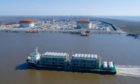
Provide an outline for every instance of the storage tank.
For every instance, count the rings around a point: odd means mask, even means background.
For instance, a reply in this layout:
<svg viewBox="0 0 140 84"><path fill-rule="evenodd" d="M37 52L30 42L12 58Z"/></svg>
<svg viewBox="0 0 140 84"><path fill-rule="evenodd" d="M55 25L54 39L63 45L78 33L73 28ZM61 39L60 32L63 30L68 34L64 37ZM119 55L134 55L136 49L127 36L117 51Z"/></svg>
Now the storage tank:
<svg viewBox="0 0 140 84"><path fill-rule="evenodd" d="M112 69L114 67L113 62L109 62L109 68Z"/></svg>
<svg viewBox="0 0 140 84"><path fill-rule="evenodd" d="M92 25L91 21L87 20L81 20L77 21L77 29L89 29L93 26Z"/></svg>
<svg viewBox="0 0 140 84"><path fill-rule="evenodd" d="M32 19L26 19L22 20L18 23L21 25L19 26L23 28L28 27L34 27L35 25Z"/></svg>
<svg viewBox="0 0 140 84"><path fill-rule="evenodd" d="M103 68L106 69L108 68L108 65L106 61L104 62L103 63Z"/></svg>

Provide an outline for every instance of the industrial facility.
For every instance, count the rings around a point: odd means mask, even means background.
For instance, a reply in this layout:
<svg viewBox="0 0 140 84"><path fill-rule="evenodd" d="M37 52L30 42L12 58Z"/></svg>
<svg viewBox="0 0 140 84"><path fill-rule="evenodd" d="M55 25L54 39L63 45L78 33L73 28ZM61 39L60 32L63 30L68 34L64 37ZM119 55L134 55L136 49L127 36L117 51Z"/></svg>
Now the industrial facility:
<svg viewBox="0 0 140 84"><path fill-rule="evenodd" d="M92 28L92 24L91 21L87 20L81 20L77 21L77 29L91 29Z"/></svg>
<svg viewBox="0 0 140 84"><path fill-rule="evenodd" d="M24 28L28 27L32 27L31 28L35 26L35 25L32 19L23 19L25 20L21 20L20 23L19 21L20 27Z"/></svg>

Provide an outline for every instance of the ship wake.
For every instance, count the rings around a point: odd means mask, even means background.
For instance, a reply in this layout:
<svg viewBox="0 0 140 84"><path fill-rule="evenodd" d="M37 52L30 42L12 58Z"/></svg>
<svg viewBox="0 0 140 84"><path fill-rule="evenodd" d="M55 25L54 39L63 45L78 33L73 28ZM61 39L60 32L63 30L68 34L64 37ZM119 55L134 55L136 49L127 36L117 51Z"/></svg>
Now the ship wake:
<svg viewBox="0 0 140 84"><path fill-rule="evenodd" d="M123 76L136 77L140 77L140 66L136 66L126 65L117 65L116 67L117 71L117 75Z"/></svg>

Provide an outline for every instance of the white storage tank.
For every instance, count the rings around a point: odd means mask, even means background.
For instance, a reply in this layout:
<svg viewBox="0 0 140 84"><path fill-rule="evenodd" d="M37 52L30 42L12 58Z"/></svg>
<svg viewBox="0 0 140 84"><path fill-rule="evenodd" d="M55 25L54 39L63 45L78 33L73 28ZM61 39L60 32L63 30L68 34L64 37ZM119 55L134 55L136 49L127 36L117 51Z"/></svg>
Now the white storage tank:
<svg viewBox="0 0 140 84"><path fill-rule="evenodd" d="M92 25L91 21L87 20L80 20L78 21L77 22L77 29L91 29Z"/></svg>
<svg viewBox="0 0 140 84"><path fill-rule="evenodd" d="M34 27L35 25L32 19L23 19L25 20L21 20L20 23L19 21L20 27L24 28L29 27Z"/></svg>
<svg viewBox="0 0 140 84"><path fill-rule="evenodd" d="M114 67L113 62L109 62L109 68L112 69Z"/></svg>
<svg viewBox="0 0 140 84"><path fill-rule="evenodd" d="M104 62L103 63L103 68L106 69L108 68L108 65L106 61Z"/></svg>

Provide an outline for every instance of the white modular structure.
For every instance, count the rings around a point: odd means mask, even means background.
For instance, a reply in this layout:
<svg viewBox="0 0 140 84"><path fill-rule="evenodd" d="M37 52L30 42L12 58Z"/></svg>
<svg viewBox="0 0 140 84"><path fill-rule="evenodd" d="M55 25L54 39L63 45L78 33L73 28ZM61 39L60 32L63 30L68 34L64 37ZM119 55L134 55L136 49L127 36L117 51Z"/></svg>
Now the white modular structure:
<svg viewBox="0 0 140 84"><path fill-rule="evenodd" d="M40 64L45 65L46 65L50 66L48 65L53 66L64 66L66 61L66 59L68 55L67 53L63 53L62 51L62 53L58 52L45 52L42 56L40 62Z"/></svg>
<svg viewBox="0 0 140 84"><path fill-rule="evenodd" d="M87 69L91 68L95 68L99 67L99 59L97 55L98 54L74 54L72 55L71 64L73 68L74 66L77 70L77 68L81 69L81 67L84 67L85 70L87 67Z"/></svg>

